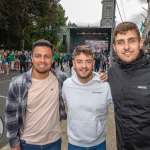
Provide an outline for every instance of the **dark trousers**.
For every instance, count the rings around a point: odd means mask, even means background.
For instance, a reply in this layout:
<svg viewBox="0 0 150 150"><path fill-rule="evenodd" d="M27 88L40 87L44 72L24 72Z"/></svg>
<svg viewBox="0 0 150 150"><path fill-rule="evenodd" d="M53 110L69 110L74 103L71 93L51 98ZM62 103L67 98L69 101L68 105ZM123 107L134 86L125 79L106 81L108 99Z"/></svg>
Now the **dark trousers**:
<svg viewBox="0 0 150 150"><path fill-rule="evenodd" d="M23 68L25 73L26 71L26 64L24 63L20 63L20 73L22 73L22 70Z"/></svg>
<svg viewBox="0 0 150 150"><path fill-rule="evenodd" d="M95 65L95 72L99 72L100 65Z"/></svg>
<svg viewBox="0 0 150 150"><path fill-rule="evenodd" d="M63 64L62 60L61 62L60 60L61 70L64 71Z"/></svg>

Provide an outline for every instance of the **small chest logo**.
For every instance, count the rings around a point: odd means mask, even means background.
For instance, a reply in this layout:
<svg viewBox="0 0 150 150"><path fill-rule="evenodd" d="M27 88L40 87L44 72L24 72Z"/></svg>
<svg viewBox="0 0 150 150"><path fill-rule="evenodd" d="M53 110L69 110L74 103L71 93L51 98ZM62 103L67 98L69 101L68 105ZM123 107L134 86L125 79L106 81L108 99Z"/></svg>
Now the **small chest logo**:
<svg viewBox="0 0 150 150"><path fill-rule="evenodd" d="M138 89L147 89L147 86L138 86Z"/></svg>

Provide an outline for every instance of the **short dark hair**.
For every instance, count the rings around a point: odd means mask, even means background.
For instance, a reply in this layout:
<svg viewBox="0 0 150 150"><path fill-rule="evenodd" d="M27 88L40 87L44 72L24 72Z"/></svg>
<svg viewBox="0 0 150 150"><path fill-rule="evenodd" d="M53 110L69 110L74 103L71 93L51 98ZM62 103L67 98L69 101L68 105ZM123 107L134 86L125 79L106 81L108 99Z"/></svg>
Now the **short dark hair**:
<svg viewBox="0 0 150 150"><path fill-rule="evenodd" d="M40 46L45 46L49 47L52 51L52 54L54 54L53 50L53 46L48 40L42 39L40 39L36 41L32 44L32 54L33 52L35 47Z"/></svg>
<svg viewBox="0 0 150 150"><path fill-rule="evenodd" d="M132 22L123 22L119 24L118 24L115 29L114 32L113 37L113 41L115 44L115 38L117 35L118 34L123 34L130 30L132 30L136 31L137 35L139 40L141 40L140 33L138 28L136 24Z"/></svg>
<svg viewBox="0 0 150 150"><path fill-rule="evenodd" d="M74 51L72 57L74 60L75 56L76 56L80 54L80 53L89 54L87 55L92 55L94 57L93 55L92 48L86 45L81 45L77 47Z"/></svg>

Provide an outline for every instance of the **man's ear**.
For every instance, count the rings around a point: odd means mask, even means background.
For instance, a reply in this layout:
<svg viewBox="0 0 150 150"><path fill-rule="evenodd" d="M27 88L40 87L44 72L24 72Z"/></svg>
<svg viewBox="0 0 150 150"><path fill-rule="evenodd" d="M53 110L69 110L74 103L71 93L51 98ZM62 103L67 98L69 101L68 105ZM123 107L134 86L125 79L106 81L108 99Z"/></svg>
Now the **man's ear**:
<svg viewBox="0 0 150 150"><path fill-rule="evenodd" d="M144 39L141 39L140 42L140 49L142 49L144 44Z"/></svg>
<svg viewBox="0 0 150 150"><path fill-rule="evenodd" d="M76 61L72 60L73 68L75 68L75 62Z"/></svg>
<svg viewBox="0 0 150 150"><path fill-rule="evenodd" d="M113 43L113 49L116 54L116 52L115 43L114 45Z"/></svg>
<svg viewBox="0 0 150 150"><path fill-rule="evenodd" d="M95 60L93 60L93 68L95 65Z"/></svg>

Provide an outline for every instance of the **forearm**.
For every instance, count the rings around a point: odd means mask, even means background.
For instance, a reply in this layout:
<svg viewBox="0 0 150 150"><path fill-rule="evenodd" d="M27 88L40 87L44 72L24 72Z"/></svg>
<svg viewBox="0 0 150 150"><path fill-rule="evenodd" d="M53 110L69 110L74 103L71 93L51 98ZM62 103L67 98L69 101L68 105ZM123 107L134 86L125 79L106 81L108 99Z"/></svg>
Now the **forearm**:
<svg viewBox="0 0 150 150"><path fill-rule="evenodd" d="M16 99L15 100L14 92L12 92L12 89L9 89L8 94L8 96L6 100L5 113L5 121L7 132L7 137L9 141L10 145L10 147L15 147L19 145L18 136L18 116L19 118L18 113L18 103Z"/></svg>

